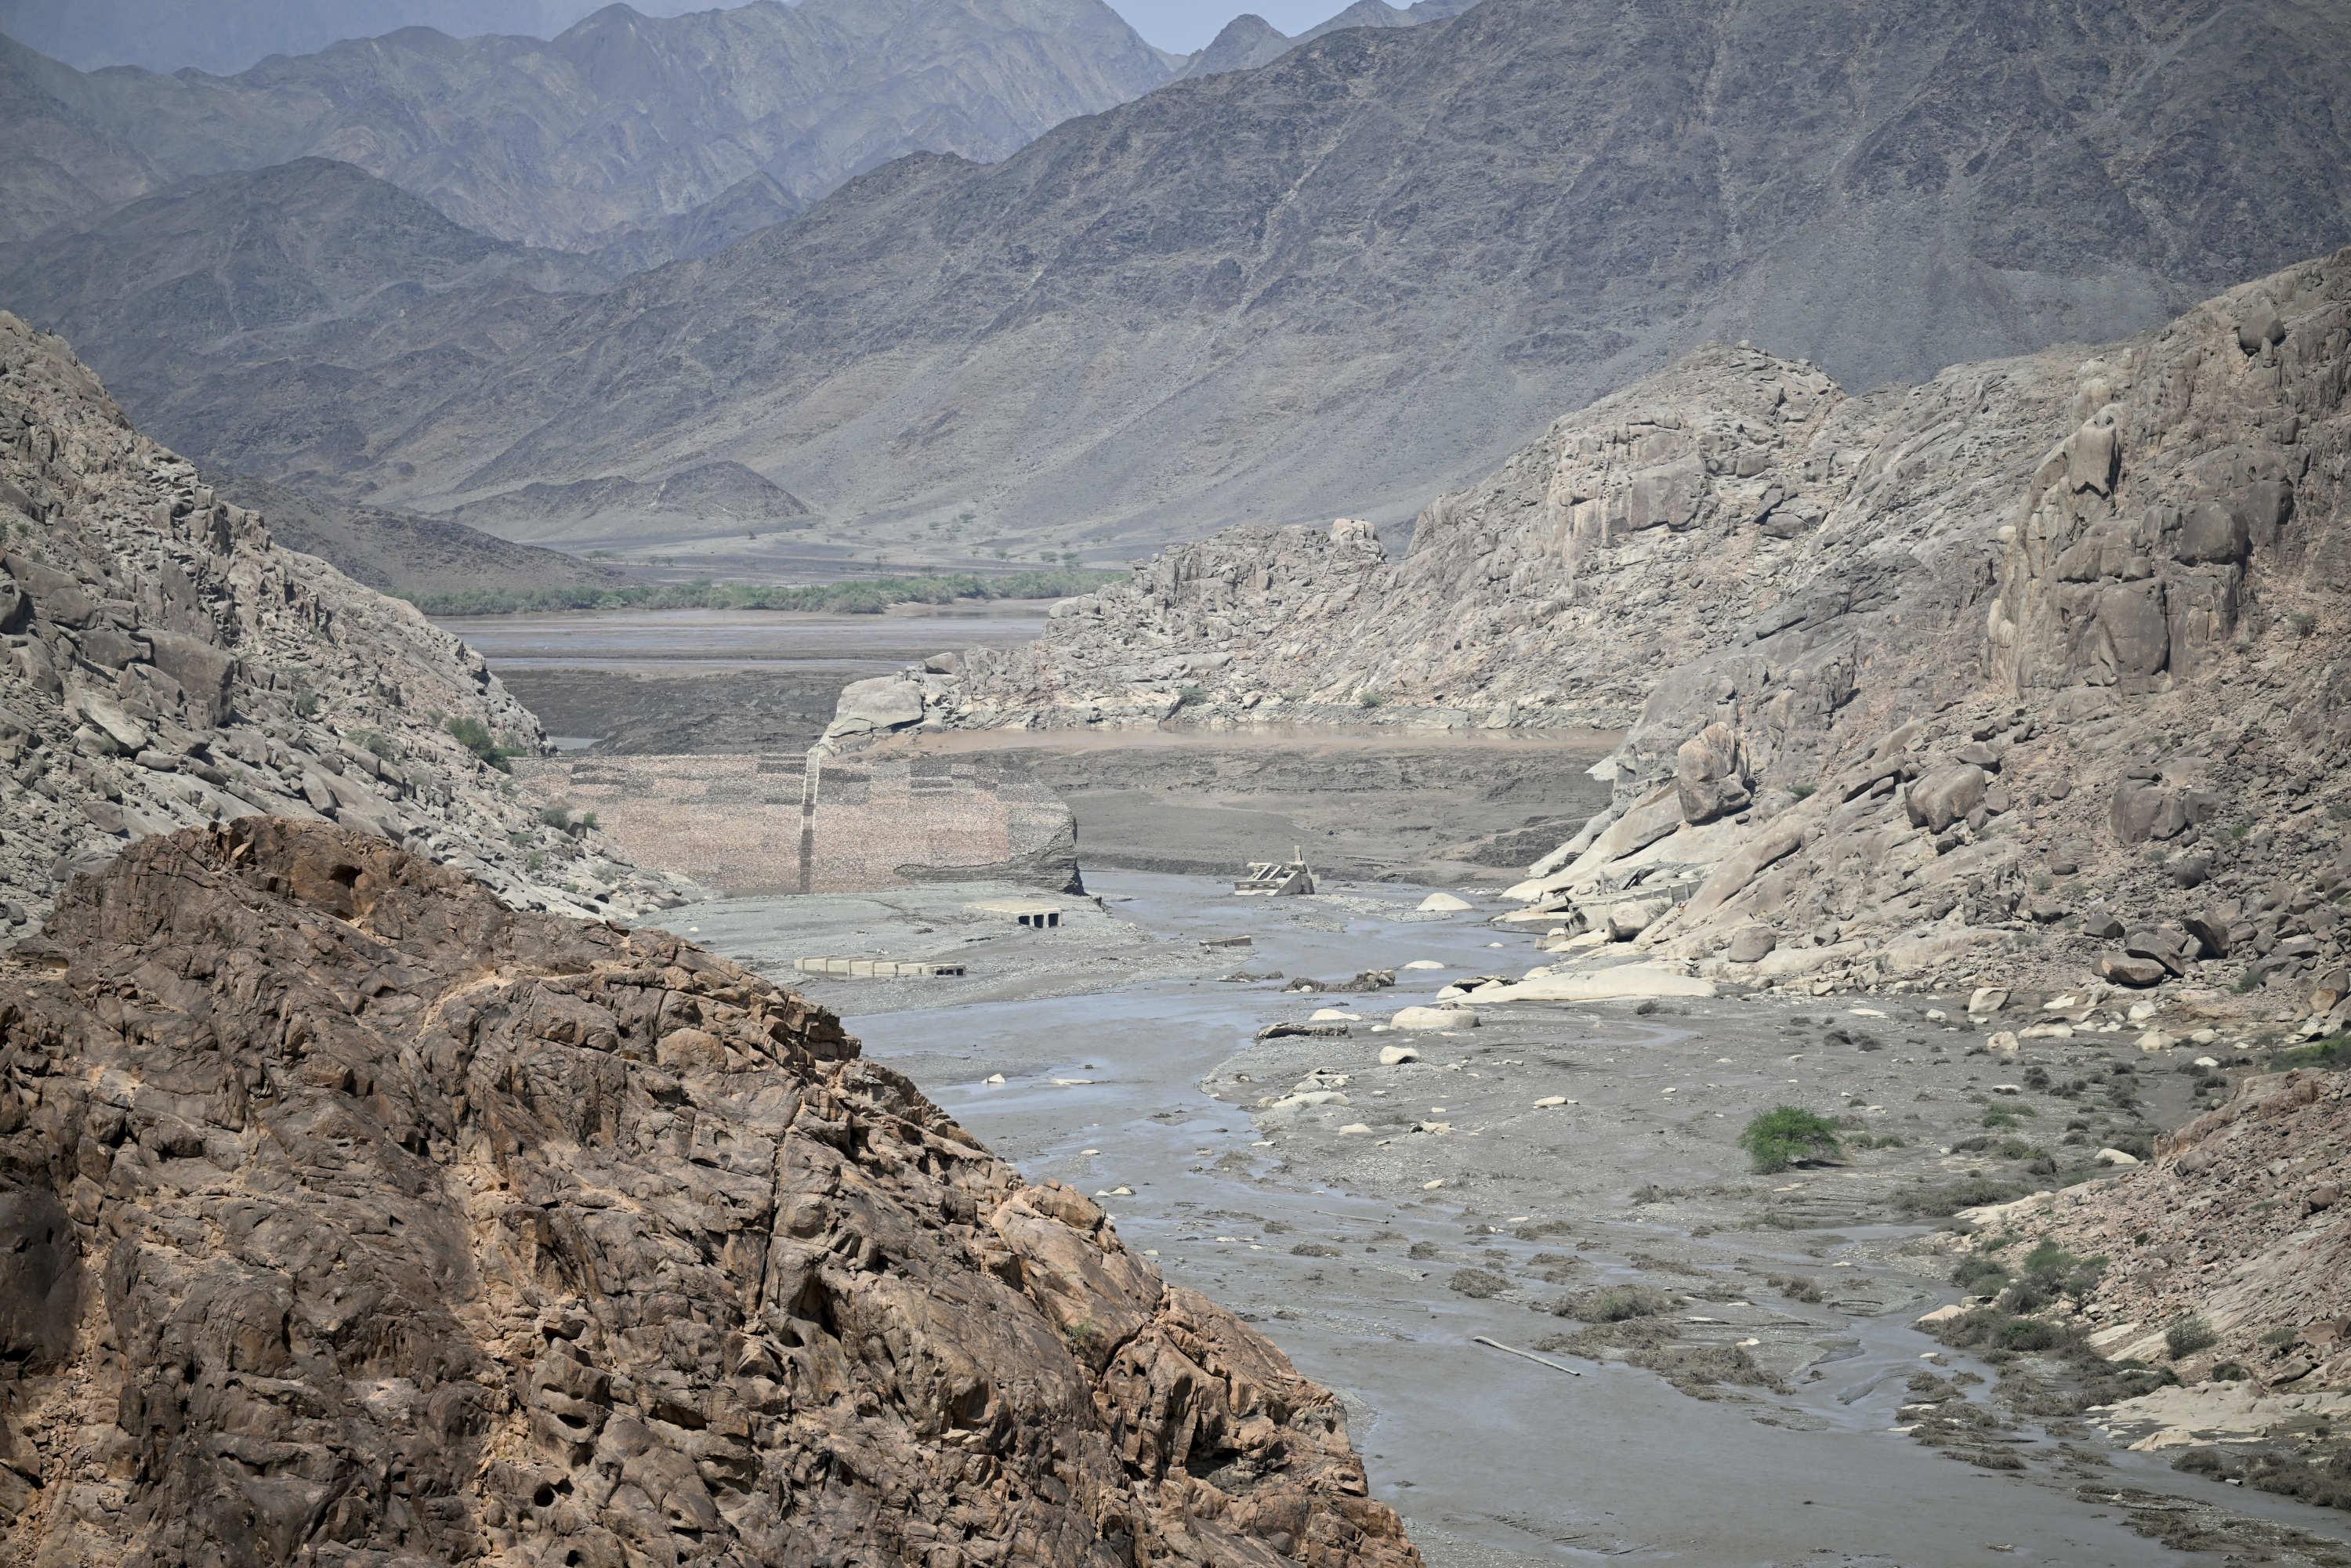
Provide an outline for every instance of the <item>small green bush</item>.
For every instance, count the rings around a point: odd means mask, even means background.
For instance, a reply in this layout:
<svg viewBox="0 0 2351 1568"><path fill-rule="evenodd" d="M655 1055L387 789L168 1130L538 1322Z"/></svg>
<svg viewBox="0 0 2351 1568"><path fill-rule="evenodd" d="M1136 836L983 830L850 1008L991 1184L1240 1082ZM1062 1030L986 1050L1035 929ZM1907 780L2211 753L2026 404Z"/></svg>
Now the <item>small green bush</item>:
<svg viewBox="0 0 2351 1568"><path fill-rule="evenodd" d="M571 809L568 802L559 800L542 807L538 813L538 820L543 826L567 831L570 824Z"/></svg>
<svg viewBox="0 0 2351 1568"><path fill-rule="evenodd" d="M2209 1322L2199 1315L2193 1315L2173 1324L2166 1331L2165 1341L2168 1353L2172 1360L2176 1361L2218 1343L2219 1336Z"/></svg>
<svg viewBox="0 0 2351 1568"><path fill-rule="evenodd" d="M1365 709L1375 709L1384 706L1386 698L1375 689L1367 688L1357 695L1357 706Z"/></svg>
<svg viewBox="0 0 2351 1568"><path fill-rule="evenodd" d="M2008 1271L1997 1261L1988 1257L1971 1256L1961 1260L1951 1276L1951 1283L1973 1294L1991 1294L2006 1286L2010 1278Z"/></svg>
<svg viewBox="0 0 2351 1568"><path fill-rule="evenodd" d="M1802 1108L1782 1105L1752 1119L1740 1135L1739 1144L1750 1153L1756 1172L1767 1174L1782 1171L1799 1162L1834 1159L1842 1151L1836 1127L1829 1120Z"/></svg>
<svg viewBox="0 0 2351 1568"><path fill-rule="evenodd" d="M509 760L514 752L500 743L478 720L465 716L454 716L444 720L444 729L485 764L501 772L511 772Z"/></svg>
<svg viewBox="0 0 2351 1568"><path fill-rule="evenodd" d="M2224 1362L2216 1365L2212 1370L2211 1375L2216 1381L2241 1382L2250 1380L2251 1375L2245 1367L2236 1362Z"/></svg>
<svg viewBox="0 0 2351 1568"><path fill-rule="evenodd" d="M2351 1033L2345 1033L2287 1051L2278 1060L2281 1065L2293 1068L2305 1067L2333 1069L2351 1067Z"/></svg>

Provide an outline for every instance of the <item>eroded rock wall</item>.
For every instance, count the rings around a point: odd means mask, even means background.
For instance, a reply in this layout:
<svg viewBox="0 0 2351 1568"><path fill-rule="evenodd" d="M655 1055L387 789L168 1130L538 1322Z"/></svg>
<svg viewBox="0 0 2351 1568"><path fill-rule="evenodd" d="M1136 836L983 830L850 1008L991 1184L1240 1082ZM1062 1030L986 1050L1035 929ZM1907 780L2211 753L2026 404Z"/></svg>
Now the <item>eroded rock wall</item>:
<svg viewBox="0 0 2351 1568"><path fill-rule="evenodd" d="M665 934L514 911L477 883L338 826L252 819L149 840L67 894L46 933L0 964L0 1561L15 1564L240 1563L1159 1564L1404 1568L1418 1561L1390 1511L1370 1500L1337 1404L1221 1307L1167 1283L1074 1191L1029 1186L803 999Z"/></svg>
<svg viewBox="0 0 2351 1568"><path fill-rule="evenodd" d="M221 502L188 463L141 436L67 346L0 312L0 942L31 930L65 878L149 834L254 813L339 821L466 867L511 898L572 909L639 905L666 895L666 884L618 864L593 833L540 821L541 806L448 731L451 724L534 754L545 745L539 724L493 679L483 659L406 606L353 582L319 560L276 548L259 515Z"/></svg>

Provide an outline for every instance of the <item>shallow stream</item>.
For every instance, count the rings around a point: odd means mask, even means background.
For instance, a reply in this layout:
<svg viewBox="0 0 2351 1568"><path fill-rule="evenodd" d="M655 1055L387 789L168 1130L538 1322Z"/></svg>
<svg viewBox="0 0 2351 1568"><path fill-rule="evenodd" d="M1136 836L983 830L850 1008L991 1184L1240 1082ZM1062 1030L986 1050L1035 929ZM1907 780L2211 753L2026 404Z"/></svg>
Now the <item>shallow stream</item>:
<svg viewBox="0 0 2351 1568"><path fill-rule="evenodd" d="M1214 980L1158 980L1101 993L852 1016L870 1053L898 1067L1032 1179L1056 1178L1100 1197L1130 1246L1153 1253L1170 1281L1208 1292L1258 1323L1307 1375L1342 1393L1376 1495L1398 1509L1436 1568L1552 1563L1609 1557L1690 1564L1829 1563L2145 1564L2194 1562L2132 1531L2123 1511L2097 1496L1960 1464L1896 1432L1907 1377L1938 1345L1910 1326L1909 1310L1855 1320L1845 1350L1785 1395L1745 1390L1719 1402L1691 1398L1648 1371L1559 1354L1577 1377L1473 1343L1479 1335L1525 1347L1559 1322L1510 1301L1470 1299L1447 1284L1458 1264L1541 1250L1509 1232L1531 1216L1480 1213L1447 1190L1346 1193L1280 1160L1243 1106L1212 1098L1202 1081L1246 1062L1258 1028L1342 998L1297 998ZM1363 890L1349 902L1238 900L1207 879L1108 873L1089 878L1120 915L1173 939L1249 935L1246 967L1331 978L1424 957L1472 972L1523 956L1493 953L1494 933L1478 920L1415 918L1416 890ZM1607 1271L1665 1232L1630 1211L1573 1217L1609 1239L1578 1260ZM1857 1286L1910 1230L1844 1230L1838 1284ZM2197 1494L2210 1490L2137 1456L2119 1456L2113 1480ZM1422 972L1368 1001L1376 1013L1431 998L1444 976ZM2338 1535L2331 1516L2231 1493L2230 1503ZM721 946L753 935L725 904L698 910L705 939ZM1662 1021L1627 1016L1594 1050L1653 1042ZM1823 1259L1790 1232L1788 1261L1818 1270ZM1894 1296L1921 1289L1909 1272Z"/></svg>

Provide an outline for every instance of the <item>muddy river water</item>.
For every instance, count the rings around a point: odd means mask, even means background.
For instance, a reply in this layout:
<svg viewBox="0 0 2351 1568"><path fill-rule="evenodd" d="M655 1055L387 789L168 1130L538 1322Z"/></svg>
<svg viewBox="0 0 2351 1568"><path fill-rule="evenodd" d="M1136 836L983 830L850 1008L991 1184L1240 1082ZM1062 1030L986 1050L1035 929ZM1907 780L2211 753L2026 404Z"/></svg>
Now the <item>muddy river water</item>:
<svg viewBox="0 0 2351 1568"><path fill-rule="evenodd" d="M1907 1380L1932 1355L1946 1374L1970 1365L1909 1325L1918 1312L1958 1292L1887 1255L1917 1230L1845 1228L1828 1237L1786 1233L1789 1266L1834 1272L1841 1296L1883 1293L1901 1309L1855 1319L1823 1358L1781 1390L1701 1400L1630 1364L1554 1354L1575 1376L1473 1343L1480 1335L1523 1347L1558 1322L1520 1300L1477 1299L1447 1284L1462 1262L1520 1271L1549 1241L1513 1234L1546 1218L1571 1218L1585 1239L1576 1264L1596 1281L1629 1276L1631 1259L1680 1239L1624 1203L1589 1205L1578 1215L1485 1211L1477 1186L1347 1190L1265 1135L1231 1084L1256 1059L1258 1029L1306 1009L1269 985L1163 977L1082 994L978 1001L869 1012L835 995L870 1053L898 1067L1032 1179L1054 1177L1100 1197L1129 1245L1155 1255L1167 1277L1223 1300L1278 1342L1305 1374L1342 1393L1376 1495L1399 1510L1432 1564L1460 1568L1623 1559L1676 1563L2138 1564L2195 1562L2134 1531L2110 1489L1976 1469L1899 1432ZM1119 916L1173 946L1246 933L1250 969L1327 976L1433 959L1458 972L1495 967L1494 930L1474 917L1433 922L1412 912L1420 890L1362 889L1343 902L1237 900L1205 878L1105 873L1090 879ZM1628 1009L1579 1036L1583 1052L1663 1052L1715 1020L1635 1016ZM2113 1454L2099 1473L2111 1482L2211 1500L2220 1490L2139 1455ZM698 938L724 951L758 942L768 904L700 905ZM1368 1017L1432 998L1443 974L1420 970L1365 1004ZM2335 1517L2231 1491L2225 1501L2335 1536ZM1339 1064L1364 1062L1378 1048L1359 1038L1329 1046ZM1605 1136L1595 1134L1592 1160L1612 1158Z"/></svg>

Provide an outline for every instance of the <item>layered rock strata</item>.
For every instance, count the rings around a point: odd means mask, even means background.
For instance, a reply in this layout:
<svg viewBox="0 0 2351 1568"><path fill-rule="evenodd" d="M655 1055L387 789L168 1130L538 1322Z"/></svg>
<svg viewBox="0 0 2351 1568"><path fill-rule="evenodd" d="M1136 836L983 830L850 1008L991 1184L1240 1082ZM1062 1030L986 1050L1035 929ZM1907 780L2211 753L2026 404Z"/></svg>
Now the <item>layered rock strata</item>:
<svg viewBox="0 0 2351 1568"><path fill-rule="evenodd" d="M538 723L501 688L479 656L407 607L351 581L320 560L277 548L258 515L222 502L188 463L141 436L65 344L0 313L0 941L30 932L63 880L146 835L255 813L338 821L465 867L511 899L581 912L671 898L671 884L617 862L599 835L525 792L493 763L501 746L534 755L546 745Z"/></svg>
<svg viewBox="0 0 2351 1568"><path fill-rule="evenodd" d="M1392 1512L1370 1500L1336 1402L1226 1310L1161 1278L1081 1196L1028 1184L806 1001L671 936L513 910L478 883L343 828L254 819L148 841L68 894L45 934L0 966L0 1536L11 1563L258 1563L1152 1564L1405 1568L1419 1562Z"/></svg>

